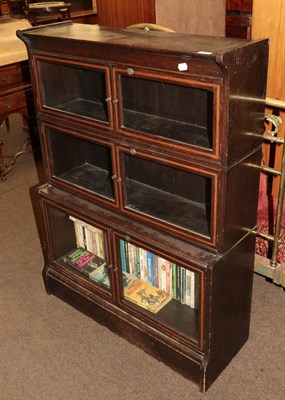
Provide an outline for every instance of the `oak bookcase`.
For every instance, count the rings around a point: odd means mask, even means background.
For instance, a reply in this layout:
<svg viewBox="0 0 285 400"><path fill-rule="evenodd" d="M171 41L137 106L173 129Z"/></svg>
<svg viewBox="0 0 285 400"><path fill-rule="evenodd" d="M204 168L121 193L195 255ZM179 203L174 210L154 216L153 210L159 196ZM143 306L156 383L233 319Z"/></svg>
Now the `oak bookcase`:
<svg viewBox="0 0 285 400"><path fill-rule="evenodd" d="M21 31L17 34L27 45L32 75L47 184L38 189L44 230L43 247L45 262L43 275L47 291L67 302L164 362L199 385L204 392L218 376L247 340L249 331L255 240L252 230L255 226L262 138L268 50L268 40L253 41L125 29L121 30L65 22ZM92 262L98 256L102 268L97 271ZM96 274L92 275L84 267L92 265Z"/></svg>

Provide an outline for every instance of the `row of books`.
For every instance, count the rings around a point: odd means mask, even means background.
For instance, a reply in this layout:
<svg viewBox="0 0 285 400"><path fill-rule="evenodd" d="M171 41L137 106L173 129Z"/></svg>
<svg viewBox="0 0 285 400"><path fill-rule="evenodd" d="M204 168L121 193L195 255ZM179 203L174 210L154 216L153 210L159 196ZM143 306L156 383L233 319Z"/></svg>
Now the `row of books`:
<svg viewBox="0 0 285 400"><path fill-rule="evenodd" d="M142 283L148 283L148 285L144 285L150 290L149 286L150 285L157 289L162 293L168 295L170 299L174 299L193 308L197 308L199 300L199 283L198 281L199 275L195 272L167 260L144 249L126 241L120 239L120 251L122 272L138 278L141 282L136 285L142 287ZM126 288L125 290L125 298L126 296Z"/></svg>
<svg viewBox="0 0 285 400"><path fill-rule="evenodd" d="M193 308L197 308L199 303L199 291L198 274L166 259L124 240L119 239L120 249L122 274L125 298L154 313L158 312L162 308L172 299L174 299ZM63 256L59 261L72 267L84 274L105 288L110 289L110 285L109 272L106 264L103 232L102 230L76 218L70 215L69 219L73 221L76 240L77 248Z"/></svg>
<svg viewBox="0 0 285 400"><path fill-rule="evenodd" d="M87 276L89 278L105 288L110 289L109 271L106 264L103 232L102 230L91 225L72 216L68 218L73 221L77 248L68 253L58 261L73 268Z"/></svg>
<svg viewBox="0 0 285 400"><path fill-rule="evenodd" d="M85 248L85 249L101 258L105 259L104 241L103 232L102 230L78 219L72 216L68 217L74 222L74 226L76 238L77 247Z"/></svg>

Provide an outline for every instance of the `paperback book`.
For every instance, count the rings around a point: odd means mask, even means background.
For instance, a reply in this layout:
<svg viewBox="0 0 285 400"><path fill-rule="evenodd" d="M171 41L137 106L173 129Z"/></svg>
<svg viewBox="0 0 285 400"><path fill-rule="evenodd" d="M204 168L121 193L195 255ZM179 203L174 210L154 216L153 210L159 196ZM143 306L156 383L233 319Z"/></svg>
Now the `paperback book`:
<svg viewBox="0 0 285 400"><path fill-rule="evenodd" d="M101 286L102 286L107 289L110 289L111 283L110 285L110 280L108 270L106 267L103 267L98 270L91 276L90 277L91 280L93 280Z"/></svg>
<svg viewBox="0 0 285 400"><path fill-rule="evenodd" d="M64 256L58 261L60 261L78 270L86 275L90 277L92 276L100 270L104 268L106 264L105 260L95 255L87 250L83 248L79 248L70 252Z"/></svg>
<svg viewBox="0 0 285 400"><path fill-rule="evenodd" d="M134 282L131 286L124 289L124 297L128 300L149 311L153 313L156 313L164 307L172 298L170 294L154 286L149 282L144 282L139 279Z"/></svg>

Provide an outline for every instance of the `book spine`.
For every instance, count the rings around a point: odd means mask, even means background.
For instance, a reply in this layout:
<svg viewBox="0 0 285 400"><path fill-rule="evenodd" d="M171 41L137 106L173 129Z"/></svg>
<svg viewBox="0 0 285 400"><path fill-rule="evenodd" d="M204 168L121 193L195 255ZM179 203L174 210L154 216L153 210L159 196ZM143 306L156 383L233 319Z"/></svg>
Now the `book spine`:
<svg viewBox="0 0 285 400"><path fill-rule="evenodd" d="M181 267L181 303L184 304L185 304L186 285L186 269L183 267Z"/></svg>
<svg viewBox="0 0 285 400"><path fill-rule="evenodd" d="M175 263L171 263L172 275L172 295L173 299L177 300L176 287L176 283L177 275L176 277L177 267Z"/></svg>
<svg viewBox="0 0 285 400"><path fill-rule="evenodd" d="M148 277L148 281L154 286L155 286L154 275L154 256L152 252L147 251L147 265Z"/></svg>
<svg viewBox="0 0 285 400"><path fill-rule="evenodd" d="M166 292L170 294L172 297L172 278L171 269L171 265L170 261L166 260L165 259L166 267Z"/></svg>
<svg viewBox="0 0 285 400"><path fill-rule="evenodd" d="M86 245L87 250L93 253L94 254L96 254L95 251L94 245L93 234L89 229L85 228Z"/></svg>
<svg viewBox="0 0 285 400"><path fill-rule="evenodd" d="M179 301L181 301L181 267L177 265L176 268L177 268L176 271L176 299Z"/></svg>
<svg viewBox="0 0 285 400"><path fill-rule="evenodd" d="M120 245L120 253L121 267L123 272L126 272L126 261L125 254L124 241L120 239L119 241Z"/></svg>
<svg viewBox="0 0 285 400"><path fill-rule="evenodd" d="M126 272L129 273L130 273L130 270L129 255L128 242L124 241L124 248L125 254L126 268Z"/></svg>
<svg viewBox="0 0 285 400"><path fill-rule="evenodd" d="M147 264L147 253L145 249L139 248L139 260L140 278L143 282L147 282L148 281Z"/></svg>
<svg viewBox="0 0 285 400"><path fill-rule="evenodd" d="M135 246L133 244L129 243L128 244L129 259L130 269L130 274L135 274Z"/></svg>
<svg viewBox="0 0 285 400"><path fill-rule="evenodd" d="M157 287L158 287L159 274L158 273L158 258L154 253L153 255L153 266L154 272L153 283L154 281L153 285Z"/></svg>
<svg viewBox="0 0 285 400"><path fill-rule="evenodd" d="M103 237L103 233L102 230L98 229L97 228L96 237L98 237L98 256L102 258L105 258L104 243Z"/></svg>
<svg viewBox="0 0 285 400"><path fill-rule="evenodd" d="M190 271L191 273L191 294L190 303L190 307L195 308L197 307L196 300L197 295L196 292L196 284L195 280L196 280L198 276L194 271Z"/></svg>
<svg viewBox="0 0 285 400"><path fill-rule="evenodd" d="M139 277L140 275L140 260L139 249L136 245L134 248L134 255L135 269L135 273L136 277Z"/></svg>
<svg viewBox="0 0 285 400"><path fill-rule="evenodd" d="M166 260L161 257L158 257L158 266L159 284L159 288L164 291L167 291L167 286L166 269Z"/></svg>
<svg viewBox="0 0 285 400"><path fill-rule="evenodd" d="M185 300L185 304L189 306L190 306L191 302L191 287L192 275L192 271L191 271L187 269L186 272L186 287Z"/></svg>

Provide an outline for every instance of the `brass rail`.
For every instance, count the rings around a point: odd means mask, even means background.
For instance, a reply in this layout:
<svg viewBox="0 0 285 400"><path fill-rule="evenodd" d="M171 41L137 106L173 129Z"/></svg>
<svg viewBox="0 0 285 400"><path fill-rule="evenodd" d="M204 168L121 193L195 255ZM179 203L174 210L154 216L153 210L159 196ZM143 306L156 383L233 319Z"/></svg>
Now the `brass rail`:
<svg viewBox="0 0 285 400"><path fill-rule="evenodd" d="M285 181L285 151L284 138L277 137L274 135L278 133L279 126L282 122L281 117L270 115L265 117L265 121L267 118L274 125L275 129L267 134L263 134L263 140L280 145L283 145L283 150L281 167L281 171L268 167L261 167L261 170L267 173L273 174L280 177L280 182L279 187L274 234L275 235L270 235L260 232L256 232L258 236L273 242L272 253L269 265L265 265L265 263L260 260L263 257L256 257L257 261L255 267L255 271L261 273L266 276L273 278L273 281L284 286L285 288L285 270L284 265L278 265L277 257L278 255L278 245L280 242L280 235L281 229L284 197ZM269 107L285 110L285 101L266 98L266 105Z"/></svg>

